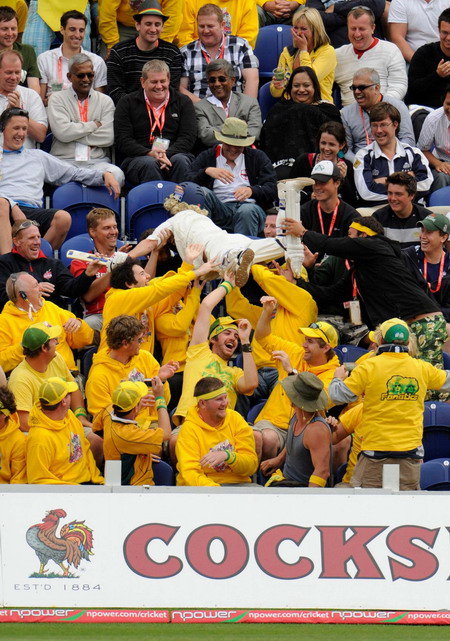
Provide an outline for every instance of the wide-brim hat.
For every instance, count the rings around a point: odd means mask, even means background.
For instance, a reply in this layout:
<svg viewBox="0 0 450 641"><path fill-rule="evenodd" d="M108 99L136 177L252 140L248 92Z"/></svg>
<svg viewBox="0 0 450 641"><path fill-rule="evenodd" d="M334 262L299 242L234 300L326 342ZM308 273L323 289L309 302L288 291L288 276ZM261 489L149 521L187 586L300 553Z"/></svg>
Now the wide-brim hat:
<svg viewBox="0 0 450 641"><path fill-rule="evenodd" d="M324 389L323 383L316 375L311 372L302 372L295 376L291 375L282 380L281 384L288 397L295 406L309 412L313 412L323 410L327 407L329 402L328 397Z"/></svg>
<svg viewBox="0 0 450 641"><path fill-rule="evenodd" d="M214 134L217 140L233 146L241 146L243 147L252 145L255 140L255 136L248 136L248 127L246 122L238 118L230 117L231 118L226 118L220 131L219 132L215 131Z"/></svg>

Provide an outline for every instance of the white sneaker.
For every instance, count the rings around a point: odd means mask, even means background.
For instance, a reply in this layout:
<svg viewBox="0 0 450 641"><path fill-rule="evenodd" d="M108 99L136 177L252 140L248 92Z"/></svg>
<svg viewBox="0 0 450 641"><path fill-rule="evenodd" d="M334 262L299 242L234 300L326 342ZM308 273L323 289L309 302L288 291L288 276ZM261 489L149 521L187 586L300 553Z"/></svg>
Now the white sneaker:
<svg viewBox="0 0 450 641"><path fill-rule="evenodd" d="M227 256L228 264L227 269L232 269L235 274L235 286L241 288L248 282L249 274L254 258L254 251L248 248L241 251L237 255L233 252L229 252Z"/></svg>

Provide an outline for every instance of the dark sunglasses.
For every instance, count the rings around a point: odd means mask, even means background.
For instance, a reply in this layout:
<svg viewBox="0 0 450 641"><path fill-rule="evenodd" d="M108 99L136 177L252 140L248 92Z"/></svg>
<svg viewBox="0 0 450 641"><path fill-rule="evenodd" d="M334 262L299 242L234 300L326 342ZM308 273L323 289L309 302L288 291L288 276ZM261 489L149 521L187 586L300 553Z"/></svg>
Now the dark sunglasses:
<svg viewBox="0 0 450 641"><path fill-rule="evenodd" d="M212 77L208 78L208 84L214 84L217 82L223 83L227 81L229 78L225 76L220 76L216 77Z"/></svg>
<svg viewBox="0 0 450 641"><path fill-rule="evenodd" d="M377 83L371 83L373 84L365 85L353 85L353 84L348 88L352 91L357 91L355 90L362 91L363 91L371 87L376 86Z"/></svg>
<svg viewBox="0 0 450 641"><path fill-rule="evenodd" d="M93 79L94 77L94 72L88 72L84 73L80 73L74 74L78 79L82 79L86 77L89 79Z"/></svg>

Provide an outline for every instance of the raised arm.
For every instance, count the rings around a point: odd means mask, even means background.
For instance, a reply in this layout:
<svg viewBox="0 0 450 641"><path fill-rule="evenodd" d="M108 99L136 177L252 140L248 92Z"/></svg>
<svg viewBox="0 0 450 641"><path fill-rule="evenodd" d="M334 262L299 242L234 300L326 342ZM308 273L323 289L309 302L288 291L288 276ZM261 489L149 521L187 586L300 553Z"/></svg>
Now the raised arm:
<svg viewBox="0 0 450 641"><path fill-rule="evenodd" d="M225 296L228 293L234 288L234 276L228 273L226 275L227 279L221 283L218 287L205 297L200 306L196 321L194 327L192 337L190 343L191 346L203 343L207 341L210 324L211 311L216 307Z"/></svg>
<svg viewBox="0 0 450 641"><path fill-rule="evenodd" d="M262 307L262 311L255 330L255 339L259 341L267 336L271 333L271 320L277 306L277 301L274 297L268 296L263 296L260 300Z"/></svg>

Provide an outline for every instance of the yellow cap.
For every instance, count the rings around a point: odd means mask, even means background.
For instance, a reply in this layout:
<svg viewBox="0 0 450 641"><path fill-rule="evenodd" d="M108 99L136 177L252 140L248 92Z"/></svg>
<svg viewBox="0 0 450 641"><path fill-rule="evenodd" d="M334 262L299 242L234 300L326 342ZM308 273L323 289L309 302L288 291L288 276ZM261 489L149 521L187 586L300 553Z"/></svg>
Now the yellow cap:
<svg viewBox="0 0 450 641"><path fill-rule="evenodd" d="M335 328L330 324L324 321L318 321L305 328L299 328L299 333L312 338L320 338L333 348L337 346L339 341L339 337L337 332Z"/></svg>
<svg viewBox="0 0 450 641"><path fill-rule="evenodd" d="M123 381L114 390L112 394L112 399L113 405L119 407L122 411L126 412L130 411L138 404L141 399L149 393L149 389L145 383L141 381Z"/></svg>
<svg viewBox="0 0 450 641"><path fill-rule="evenodd" d="M57 377L50 377L40 386L38 396L40 400L45 402L48 405L55 405L57 404L70 393L77 391L79 389L77 383L74 381L65 381L64 379Z"/></svg>

